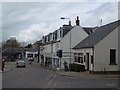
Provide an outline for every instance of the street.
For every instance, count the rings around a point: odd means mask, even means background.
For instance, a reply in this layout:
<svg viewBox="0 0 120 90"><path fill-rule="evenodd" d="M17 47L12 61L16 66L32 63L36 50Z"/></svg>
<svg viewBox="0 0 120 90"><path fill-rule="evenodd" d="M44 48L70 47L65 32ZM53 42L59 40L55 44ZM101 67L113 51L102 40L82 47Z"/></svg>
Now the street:
<svg viewBox="0 0 120 90"><path fill-rule="evenodd" d="M7 72L3 72L2 82L3 82L2 84L3 88L117 88L118 86L118 78L82 78L70 77L57 75L54 71L45 69L37 65L32 63L30 66L27 61L26 68L16 68L12 70Z"/></svg>

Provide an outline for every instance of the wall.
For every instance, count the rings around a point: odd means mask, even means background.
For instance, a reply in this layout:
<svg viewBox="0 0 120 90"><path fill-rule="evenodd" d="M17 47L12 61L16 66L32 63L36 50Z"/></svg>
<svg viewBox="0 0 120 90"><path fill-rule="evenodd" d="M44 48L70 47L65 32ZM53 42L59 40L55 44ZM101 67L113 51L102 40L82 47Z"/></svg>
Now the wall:
<svg viewBox="0 0 120 90"><path fill-rule="evenodd" d="M72 48L84 39L89 35L79 26L75 26L72 30L71 28L71 48ZM69 52L70 50L70 32L68 32L61 40L60 44L60 48L64 50L65 52Z"/></svg>
<svg viewBox="0 0 120 90"><path fill-rule="evenodd" d="M105 71L103 70L108 71L117 71L118 69L118 65L108 65L110 64L110 49L116 49L116 63L118 64L118 28L117 28L107 36L101 41L96 45L94 49L95 49L95 55L94 53L95 58L94 69L96 71Z"/></svg>
<svg viewBox="0 0 120 90"><path fill-rule="evenodd" d="M85 69L87 69L87 58L86 53L89 53L89 70L92 71L93 71L93 64L91 64L91 55L93 55L93 49L91 48L86 48L82 49L74 49L74 51L72 52L77 53L83 53L84 56L83 55L83 62L84 60L83 65L85 65ZM85 59L84 57L85 56Z"/></svg>
<svg viewBox="0 0 120 90"><path fill-rule="evenodd" d="M70 32L71 32L71 47L72 48L75 46L89 35L79 26L76 26L74 27L61 39L60 45L60 49L64 50L63 51L63 54L64 54L65 54L65 58L64 56L64 55L63 55L62 60L62 65L64 61L64 60L68 62L69 65L70 62L70 58L71 56L71 62L73 62L73 50L71 49L71 52L72 52L70 56ZM63 65L62 66L63 68Z"/></svg>

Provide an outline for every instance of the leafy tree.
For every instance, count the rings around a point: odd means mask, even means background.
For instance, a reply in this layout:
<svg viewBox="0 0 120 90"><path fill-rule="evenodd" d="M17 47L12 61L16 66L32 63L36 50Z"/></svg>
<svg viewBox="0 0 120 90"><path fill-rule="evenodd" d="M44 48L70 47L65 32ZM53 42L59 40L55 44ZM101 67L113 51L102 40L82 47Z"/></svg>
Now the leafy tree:
<svg viewBox="0 0 120 90"><path fill-rule="evenodd" d="M25 48L32 48L32 44L30 44L32 43L28 44Z"/></svg>
<svg viewBox="0 0 120 90"><path fill-rule="evenodd" d="M2 50L3 50L7 48L17 48L21 47L21 44L17 41L15 37L13 37L7 40L2 42Z"/></svg>

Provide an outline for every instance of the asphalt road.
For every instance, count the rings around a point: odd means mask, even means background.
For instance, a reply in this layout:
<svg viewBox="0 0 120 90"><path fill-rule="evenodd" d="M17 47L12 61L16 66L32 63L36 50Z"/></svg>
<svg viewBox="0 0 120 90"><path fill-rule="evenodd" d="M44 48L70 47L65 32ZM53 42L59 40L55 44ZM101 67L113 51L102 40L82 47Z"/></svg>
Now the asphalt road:
<svg viewBox="0 0 120 90"><path fill-rule="evenodd" d="M54 72L53 71L42 68L40 66L33 64L29 65L28 62L26 68L16 68L11 71L5 72L3 74L2 80L2 84L3 88L118 88L118 79L116 78L93 78L95 79L91 78L79 78L63 76L58 75Z"/></svg>

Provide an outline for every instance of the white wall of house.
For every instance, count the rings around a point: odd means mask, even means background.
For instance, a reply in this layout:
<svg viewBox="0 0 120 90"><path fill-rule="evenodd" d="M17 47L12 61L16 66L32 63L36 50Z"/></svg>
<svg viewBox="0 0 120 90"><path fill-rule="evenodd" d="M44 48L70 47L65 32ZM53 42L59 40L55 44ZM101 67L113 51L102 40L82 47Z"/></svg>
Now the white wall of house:
<svg viewBox="0 0 120 90"><path fill-rule="evenodd" d="M74 28L70 30L72 31L68 32L61 40L60 43L60 49L64 50L63 51L63 53L64 55L64 51L66 54L64 58L64 56L63 54L62 60L62 65L65 59L65 62L66 60L69 65L70 61L70 52L69 54L70 50L70 32L71 32L71 47L72 48L76 45L81 41L87 37L89 35L79 26L74 26L76 27L72 27ZM71 52L72 52L71 55L71 62L75 62L73 60L73 51L71 48ZM63 68L63 65L62 66Z"/></svg>
<svg viewBox="0 0 120 90"><path fill-rule="evenodd" d="M82 64L85 65L85 68L87 70L87 67L89 67L89 69L90 71L93 71L93 64L91 64L91 55L93 55L93 49L92 48L76 49L73 50L74 53L83 53L83 63L79 63L79 64ZM86 53L89 53L89 65L87 63L88 61ZM78 63L77 61L76 63ZM84 56L86 56L84 57ZM75 62L75 61L74 62Z"/></svg>
<svg viewBox="0 0 120 90"><path fill-rule="evenodd" d="M57 54L56 56L56 52L60 49L60 42L55 42L57 43L53 43L53 51L52 58L52 62L53 68L55 65L56 67L58 63L60 66L60 59L59 61Z"/></svg>
<svg viewBox="0 0 120 90"><path fill-rule="evenodd" d="M96 45L95 46L94 51L95 49L95 53L94 58L95 56L94 61L95 59L94 64L94 71L105 71L103 70L110 71L118 71L118 28L117 28L113 31L101 41ZM116 61L117 65L109 65L110 63L110 49L116 49Z"/></svg>
<svg viewBox="0 0 120 90"><path fill-rule="evenodd" d="M53 43L53 52L56 53L56 52L60 47L60 42L55 42L57 43Z"/></svg>
<svg viewBox="0 0 120 90"><path fill-rule="evenodd" d="M35 58L35 55L39 53L36 51L37 52L26 51L25 54L25 58L29 58L29 54L32 54L32 58Z"/></svg>
<svg viewBox="0 0 120 90"><path fill-rule="evenodd" d="M81 41L87 37L89 35L79 26L75 26L71 31L71 48L72 48L76 45ZM69 52L70 50L70 32L68 32L61 40L60 44L60 48L64 50L65 52Z"/></svg>
<svg viewBox="0 0 120 90"><path fill-rule="evenodd" d="M51 58L51 47L52 49L51 44L47 44L45 45L44 46L44 53L45 57Z"/></svg>

